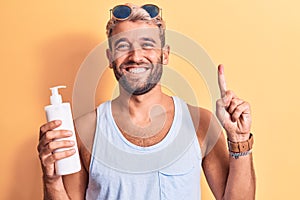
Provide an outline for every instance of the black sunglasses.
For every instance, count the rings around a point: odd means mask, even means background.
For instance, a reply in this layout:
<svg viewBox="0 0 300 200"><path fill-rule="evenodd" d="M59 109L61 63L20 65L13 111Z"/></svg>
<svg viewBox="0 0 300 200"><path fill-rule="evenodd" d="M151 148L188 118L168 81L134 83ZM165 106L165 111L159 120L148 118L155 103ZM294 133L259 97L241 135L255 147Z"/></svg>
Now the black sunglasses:
<svg viewBox="0 0 300 200"><path fill-rule="evenodd" d="M111 9L110 12L116 20L125 20L130 17L132 13L132 9L130 6L126 5L118 5ZM159 14L160 8L157 6L153 4L147 4L140 7L142 8L148 12L151 18L156 18ZM111 19L111 16L110 17Z"/></svg>

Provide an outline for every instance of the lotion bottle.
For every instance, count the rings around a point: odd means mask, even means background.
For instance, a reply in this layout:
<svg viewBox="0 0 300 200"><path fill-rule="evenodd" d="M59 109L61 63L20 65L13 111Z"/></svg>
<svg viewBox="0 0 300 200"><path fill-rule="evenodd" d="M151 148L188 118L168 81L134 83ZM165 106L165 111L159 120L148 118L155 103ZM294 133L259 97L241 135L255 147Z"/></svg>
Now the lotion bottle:
<svg viewBox="0 0 300 200"><path fill-rule="evenodd" d="M60 120L62 122L60 126L55 129L56 130L68 130L72 132L72 136L66 138L58 139L61 140L72 140L75 145L71 148L75 148L76 152L76 153L69 157L59 160L55 162L55 171L57 175L65 175L74 173L79 172L81 168L80 161L77 144L76 137L74 129L73 119L71 110L70 103L66 102L62 103L62 98L58 91L59 88L66 88L66 86L56 86L49 89L52 91L52 95L50 97L50 101L51 105L46 106L45 109L47 121ZM55 150L57 151L61 151L67 150L70 148L63 148Z"/></svg>

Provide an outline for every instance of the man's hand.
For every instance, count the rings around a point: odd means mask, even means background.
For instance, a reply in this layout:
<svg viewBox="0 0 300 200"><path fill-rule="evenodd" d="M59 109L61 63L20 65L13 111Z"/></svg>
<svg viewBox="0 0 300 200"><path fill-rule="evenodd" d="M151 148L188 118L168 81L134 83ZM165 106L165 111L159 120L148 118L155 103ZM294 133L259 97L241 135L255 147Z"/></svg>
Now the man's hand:
<svg viewBox="0 0 300 200"><path fill-rule="evenodd" d="M251 120L250 107L249 103L239 98L231 91L226 89L226 83L224 73L224 69L223 65L218 65L218 81L221 95L221 99L217 100L216 104L217 108L216 110L216 114L219 120L226 131L228 139L233 142L238 142L245 141L249 139L250 130L251 126Z"/></svg>
<svg viewBox="0 0 300 200"><path fill-rule="evenodd" d="M44 181L51 182L59 179L62 177L55 174L55 170L54 163L58 160L71 156L75 153L75 149L73 148L63 151L58 151L60 152L54 151L61 148L69 148L74 146L74 142L70 140L56 140L59 139L69 137L72 135L72 132L64 130L53 130L61 125L61 121L56 120L47 123L41 126L40 129L39 143L37 148L38 150L44 176Z"/></svg>

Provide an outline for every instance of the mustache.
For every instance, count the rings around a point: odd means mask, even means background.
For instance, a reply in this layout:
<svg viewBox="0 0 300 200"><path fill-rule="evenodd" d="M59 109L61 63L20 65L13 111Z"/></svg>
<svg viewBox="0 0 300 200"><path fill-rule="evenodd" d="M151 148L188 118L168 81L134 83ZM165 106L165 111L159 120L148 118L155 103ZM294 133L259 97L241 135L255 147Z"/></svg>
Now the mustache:
<svg viewBox="0 0 300 200"><path fill-rule="evenodd" d="M139 66L137 67L141 66L149 68L151 68L154 66L150 63L142 62L128 61L129 62L122 63L120 66L121 69L123 69L129 66L135 65L133 66Z"/></svg>
<svg viewBox="0 0 300 200"><path fill-rule="evenodd" d="M149 65L149 63L141 62L129 61L124 63L123 62L122 66L135 65L139 66L140 65Z"/></svg>

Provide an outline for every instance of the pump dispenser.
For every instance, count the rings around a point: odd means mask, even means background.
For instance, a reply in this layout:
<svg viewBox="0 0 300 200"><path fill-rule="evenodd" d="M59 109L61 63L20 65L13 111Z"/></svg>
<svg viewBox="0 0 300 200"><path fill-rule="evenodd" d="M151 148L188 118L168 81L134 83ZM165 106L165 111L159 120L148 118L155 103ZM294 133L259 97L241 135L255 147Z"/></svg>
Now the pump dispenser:
<svg viewBox="0 0 300 200"><path fill-rule="evenodd" d="M58 86L50 88L52 94L50 97L50 101L51 105L46 106L45 108L47 120L48 122L50 121L57 120L61 120L61 125L54 130L68 130L72 132L73 133L71 137L59 139L60 140L71 140L76 144L72 147L76 149L76 153L69 157L56 161L55 166L55 171L57 175L65 175L74 173L80 171L81 168L80 161L77 144L76 137L74 129L73 119L71 110L70 103L66 102L62 103L62 96L59 94L58 89L62 88L66 88L66 86ZM69 149L67 148L64 148L60 149L55 150L57 151L63 151Z"/></svg>
<svg viewBox="0 0 300 200"><path fill-rule="evenodd" d="M52 95L50 97L50 103L53 105L61 104L62 102L62 98L60 94L58 93L58 89L62 88L66 88L66 86L58 86L54 87L50 88L50 89L52 93Z"/></svg>

